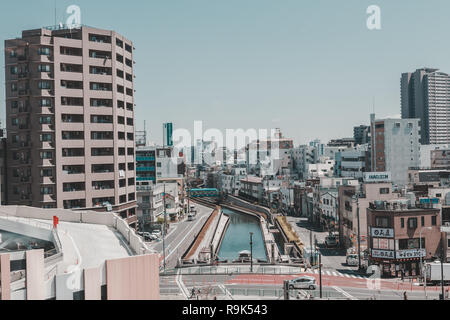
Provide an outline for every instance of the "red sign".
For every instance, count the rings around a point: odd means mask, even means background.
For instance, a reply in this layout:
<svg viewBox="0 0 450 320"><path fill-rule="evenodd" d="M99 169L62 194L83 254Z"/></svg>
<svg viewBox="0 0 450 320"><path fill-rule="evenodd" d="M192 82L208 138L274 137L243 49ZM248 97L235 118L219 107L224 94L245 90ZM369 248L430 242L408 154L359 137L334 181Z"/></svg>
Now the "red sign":
<svg viewBox="0 0 450 320"><path fill-rule="evenodd" d="M56 216L54 216L53 219L53 225L54 229L57 229L57 227L59 223L59 218Z"/></svg>

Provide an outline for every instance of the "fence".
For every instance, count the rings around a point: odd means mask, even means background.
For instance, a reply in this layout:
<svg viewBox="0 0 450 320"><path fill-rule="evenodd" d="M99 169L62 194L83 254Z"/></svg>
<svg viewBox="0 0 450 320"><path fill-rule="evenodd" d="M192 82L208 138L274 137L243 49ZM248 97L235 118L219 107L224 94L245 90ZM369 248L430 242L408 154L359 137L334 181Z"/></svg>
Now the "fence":
<svg viewBox="0 0 450 320"><path fill-rule="evenodd" d="M172 269L160 274L160 276L173 276L178 274L178 271L182 275L225 275L246 274L269 275L297 275L306 271L301 267L266 267L262 266L254 265L252 273L249 266L221 266L217 267L209 266L188 268Z"/></svg>

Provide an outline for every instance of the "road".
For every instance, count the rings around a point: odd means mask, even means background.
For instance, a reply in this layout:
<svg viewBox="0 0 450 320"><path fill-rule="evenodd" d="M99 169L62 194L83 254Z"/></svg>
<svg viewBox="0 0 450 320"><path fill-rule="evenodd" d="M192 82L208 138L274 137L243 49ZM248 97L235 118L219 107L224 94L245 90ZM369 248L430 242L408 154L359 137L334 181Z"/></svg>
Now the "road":
<svg viewBox="0 0 450 320"><path fill-rule="evenodd" d="M328 249L323 246L324 241L328 234L327 232L323 232L318 230L310 224L308 222L307 218L286 217L288 221L299 236L303 243L309 248L312 246L314 249L315 238L317 240L322 257L323 270L327 271L338 272L346 274L359 274L358 267L350 267L346 265L346 251L341 249ZM310 242L312 237L312 243Z"/></svg>
<svg viewBox="0 0 450 320"><path fill-rule="evenodd" d="M197 218L193 221L187 221L187 218L182 221L176 223L172 223L165 239L166 259L166 269L172 269L176 267L178 259L184 254L194 240L196 236L200 231L207 219L214 210L197 204L193 204L197 210ZM160 253L163 253L163 241L150 243L150 247Z"/></svg>
<svg viewBox="0 0 450 320"><path fill-rule="evenodd" d="M260 300L283 299L283 280L291 280L304 274L297 275L190 275L161 277L160 283L162 298L169 296L187 299L191 296L192 288L201 290L201 299L207 299L217 296L219 300L226 299L242 300L249 299ZM348 277L324 275L322 279L324 299L341 300L403 300L405 291L409 300L425 300L424 288L410 283L399 283L389 280L380 280L378 285L374 280L357 277ZM438 300L440 291L440 287L427 287L428 300ZM304 290L315 298L319 298L319 287L317 290L312 291ZM312 274L316 279L317 284L320 284L318 274ZM291 299L296 299L297 291L293 291ZM180 288L180 282L185 289L185 296Z"/></svg>

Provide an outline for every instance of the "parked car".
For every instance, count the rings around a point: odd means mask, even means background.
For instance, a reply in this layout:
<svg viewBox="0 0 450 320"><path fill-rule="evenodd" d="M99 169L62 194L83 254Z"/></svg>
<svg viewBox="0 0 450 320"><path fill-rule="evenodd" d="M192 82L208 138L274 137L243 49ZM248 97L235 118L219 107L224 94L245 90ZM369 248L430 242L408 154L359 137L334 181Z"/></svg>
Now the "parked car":
<svg viewBox="0 0 450 320"><path fill-rule="evenodd" d="M289 288L290 290L299 289L303 289L316 290L317 287L315 278L314 277L304 276L306 277L301 277L290 281L289 284Z"/></svg>
<svg viewBox="0 0 450 320"><path fill-rule="evenodd" d="M162 232L160 231L153 231L152 234L153 235L157 237L158 238L162 236Z"/></svg>

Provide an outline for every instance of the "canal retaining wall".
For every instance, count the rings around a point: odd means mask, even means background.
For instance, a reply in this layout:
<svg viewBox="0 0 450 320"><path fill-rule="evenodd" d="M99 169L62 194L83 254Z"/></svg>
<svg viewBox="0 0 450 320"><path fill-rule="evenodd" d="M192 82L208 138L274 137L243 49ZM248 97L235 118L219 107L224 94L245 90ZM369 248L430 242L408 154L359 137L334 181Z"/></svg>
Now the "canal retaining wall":
<svg viewBox="0 0 450 320"><path fill-rule="evenodd" d="M244 208L250 210L259 215L261 215L268 221L273 224L273 221L270 209L257 205L248 202L242 199L238 198L234 196L228 196L228 198L226 202L231 205L235 205L241 208Z"/></svg>
<svg viewBox="0 0 450 320"><path fill-rule="evenodd" d="M199 233L192 244L189 248L186 253L182 258L183 261L188 260L197 259L200 253L205 247L209 249L209 244L213 236L213 233L220 217L221 209L218 205L207 220Z"/></svg>
<svg viewBox="0 0 450 320"><path fill-rule="evenodd" d="M217 257L220 247L221 246L226 232L230 223L230 217L225 214L222 211L221 215L211 242L211 247L213 251L214 255L214 259Z"/></svg>

